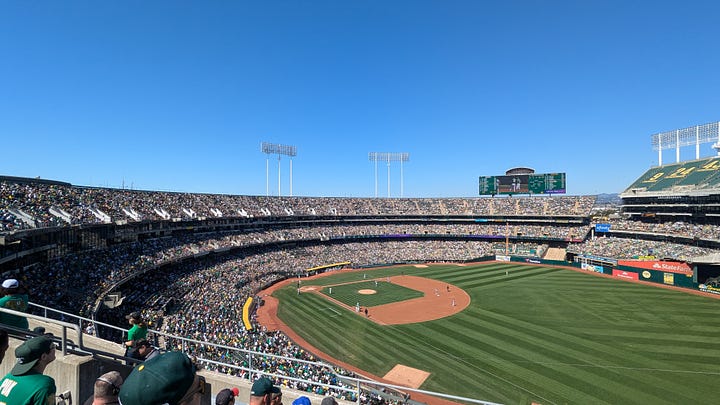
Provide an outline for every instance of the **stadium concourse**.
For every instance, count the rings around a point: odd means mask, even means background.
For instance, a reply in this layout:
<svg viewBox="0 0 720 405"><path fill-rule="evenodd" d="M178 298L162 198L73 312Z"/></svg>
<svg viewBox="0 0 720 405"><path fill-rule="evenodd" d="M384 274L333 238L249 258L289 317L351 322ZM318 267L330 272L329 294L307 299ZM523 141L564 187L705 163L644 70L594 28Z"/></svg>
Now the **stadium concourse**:
<svg viewBox="0 0 720 405"><path fill-rule="evenodd" d="M698 226L673 217L672 221L616 221L598 238L591 215L596 196L542 196L502 198L452 198L394 199L237 196L80 187L57 181L8 177L0 178L0 271L31 287L31 302L125 328L124 314L139 308L154 330L171 335L314 362L317 358L280 332L270 331L256 323L250 332L242 323L243 302L264 288L289 277L308 276L308 269L328 264L350 262L354 268L403 263L464 262L491 257L516 257L541 260L551 253L563 260L592 255L620 259L647 256L649 252L680 261L717 252L718 225L708 222ZM266 372L315 381L311 384L283 378L276 382L289 389L356 401L354 394L327 387L344 384L336 376L354 374L340 368L302 366L270 356L255 366ZM247 378L247 373L233 366L248 367L246 358L208 345L182 345L187 354L207 361L203 367L231 376ZM101 338L117 342L123 337L114 329L94 328ZM362 393L361 403L388 403L383 393ZM162 338L157 343L165 350L181 347L171 338ZM676 235L668 236L669 227Z"/></svg>

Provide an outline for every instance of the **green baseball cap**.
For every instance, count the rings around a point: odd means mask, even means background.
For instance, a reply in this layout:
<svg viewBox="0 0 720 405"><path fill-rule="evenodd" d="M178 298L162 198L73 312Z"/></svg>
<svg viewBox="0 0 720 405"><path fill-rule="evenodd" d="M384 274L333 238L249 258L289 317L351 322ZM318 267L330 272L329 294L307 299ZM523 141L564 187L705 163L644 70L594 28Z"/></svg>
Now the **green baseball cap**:
<svg viewBox="0 0 720 405"><path fill-rule="evenodd" d="M276 394L281 392L280 388L274 386L271 380L265 377L261 377L252 384L251 391L251 396L263 396L267 394Z"/></svg>
<svg viewBox="0 0 720 405"><path fill-rule="evenodd" d="M195 377L195 369L189 357L181 352L167 352L135 367L125 380L121 388L118 399L121 405L158 405L163 404L176 405L192 385Z"/></svg>
<svg viewBox="0 0 720 405"><path fill-rule="evenodd" d="M45 336L39 336L27 340L15 349L15 355L17 359L17 362L11 371L12 375L17 376L25 374L33 368L43 353L47 353L53 346L52 340Z"/></svg>

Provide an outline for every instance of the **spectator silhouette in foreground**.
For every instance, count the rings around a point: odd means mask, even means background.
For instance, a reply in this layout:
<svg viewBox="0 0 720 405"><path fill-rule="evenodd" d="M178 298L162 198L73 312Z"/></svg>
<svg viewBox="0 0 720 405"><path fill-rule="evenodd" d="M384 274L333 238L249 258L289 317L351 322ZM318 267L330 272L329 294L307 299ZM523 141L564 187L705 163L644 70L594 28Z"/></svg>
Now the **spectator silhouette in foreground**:
<svg viewBox="0 0 720 405"><path fill-rule="evenodd" d="M218 392L217 397L216 395L215 405L235 405L235 397L237 397L239 393L239 388L227 389L227 388Z"/></svg>
<svg viewBox="0 0 720 405"><path fill-rule="evenodd" d="M110 371L97 378L94 384L94 394L85 401L84 405L118 405L118 395L123 383L123 379L118 371Z"/></svg>
<svg viewBox="0 0 720 405"><path fill-rule="evenodd" d="M281 395L281 390L277 387L274 386L271 380L265 377L261 377L254 382L251 388L249 403L249 405L269 405L273 403L274 395L276 399L278 395Z"/></svg>
<svg viewBox="0 0 720 405"><path fill-rule="evenodd" d="M199 405L205 392L205 378L197 375L195 367L188 356L181 352L166 352L135 367L125 380L120 390L119 399L120 405Z"/></svg>
<svg viewBox="0 0 720 405"><path fill-rule="evenodd" d="M300 396L292 402L292 405L311 405L311 402L309 398L305 396Z"/></svg>

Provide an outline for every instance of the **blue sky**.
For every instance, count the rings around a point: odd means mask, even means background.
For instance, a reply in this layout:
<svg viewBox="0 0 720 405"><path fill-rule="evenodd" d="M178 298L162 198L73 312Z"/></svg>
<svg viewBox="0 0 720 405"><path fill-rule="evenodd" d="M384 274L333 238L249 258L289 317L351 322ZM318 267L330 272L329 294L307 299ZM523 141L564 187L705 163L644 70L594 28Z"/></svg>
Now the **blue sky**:
<svg viewBox="0 0 720 405"><path fill-rule="evenodd" d="M373 197L375 193L375 166L368 158L368 152L407 152L410 160L403 164L402 188L404 197L477 197L479 176L501 174L515 166L531 167L539 173L566 172L569 195L620 192L659 160L649 141L652 134L720 120L720 31L718 2L608 1L337 1L22 1L0 1L0 174L55 179L83 185L254 195L278 195L278 160L261 152L261 141L297 146L297 155L292 160L292 195ZM288 196L290 160L283 156L280 162L280 193ZM400 197L400 164L390 166L390 196ZM378 164L378 194L387 197L387 165ZM683 149L682 159L694 158L693 147ZM674 160L674 151L664 152L664 164ZM702 156L714 153L704 146Z"/></svg>

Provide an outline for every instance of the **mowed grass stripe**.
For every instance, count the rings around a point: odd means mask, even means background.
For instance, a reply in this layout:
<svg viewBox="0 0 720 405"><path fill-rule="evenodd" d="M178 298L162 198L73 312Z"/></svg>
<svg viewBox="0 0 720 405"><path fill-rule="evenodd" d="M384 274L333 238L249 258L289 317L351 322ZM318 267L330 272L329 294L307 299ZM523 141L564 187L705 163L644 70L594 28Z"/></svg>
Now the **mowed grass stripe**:
<svg viewBox="0 0 720 405"><path fill-rule="evenodd" d="M334 357L350 363L359 362L368 366L367 371L379 370L386 366L388 354L384 352L382 347L374 343L384 338L384 332L379 326L328 301L314 294L301 294L301 299L293 300L291 290L285 288L273 294L282 301L279 310L286 323L308 342ZM335 312L328 312L328 308L332 308Z"/></svg>
<svg viewBox="0 0 720 405"><path fill-rule="evenodd" d="M550 392L549 398L572 398L571 403L603 402L610 398L617 403L696 403L711 397L715 379L707 374L687 375L672 372L694 369L707 370L720 361L720 346L710 340L716 330L702 324L710 316L698 318L689 312L684 320L682 308L715 314L718 308L718 301L701 298L685 299L686 294L608 279L569 270L543 271L544 266L525 266L513 264L475 266L447 266L426 268L382 269L385 274L422 274L461 287L473 297L470 307L450 318L419 324L363 330L359 333L349 330L363 327L347 321L340 326L335 345L352 345L354 332L366 339L383 338L373 345L390 349L372 352L372 356L391 356L376 362L389 364L383 370L397 362L434 372L422 388L439 387L439 391L460 394L441 387L453 387L459 379L468 396L509 403L526 403L542 392ZM496 347L481 347L481 328ZM693 345L706 346L707 359L698 356ZM312 329L327 330L326 320L313 325ZM492 397L476 394L489 388L496 391ZM536 388L537 392L529 394L516 386ZM508 373L504 363L511 361L517 362ZM568 374L568 368L578 368L581 372ZM523 372L534 376L525 382ZM666 344L673 348L663 352L661 347ZM521 278L513 280L512 270ZM577 366L567 361L577 359ZM354 273L355 281L363 276ZM610 364L597 363L598 358ZM509 269L506 277L503 265ZM468 363L463 357L474 359ZM683 335L682 330L693 331ZM478 367L486 374L479 374Z"/></svg>
<svg viewBox="0 0 720 405"><path fill-rule="evenodd" d="M302 306L293 304L289 307L299 310L286 313L293 319L293 323L297 325L296 331L309 342L319 347L330 347L326 352L343 361L361 360L370 363L367 370L383 376L393 365L379 359L387 358L389 351L401 360L397 360L408 365L413 364L416 368L415 360L418 356L422 356L426 359L432 359L440 363L445 356L433 350L423 350L423 346L417 346L418 340L400 331L395 332L394 328L382 327L341 307L333 306L340 312L344 314L343 325L330 332L327 320L313 319L312 314L322 310L318 307ZM326 306L333 305L323 300L317 301L317 296L313 296L312 302ZM389 344L383 345L376 345L372 343L378 339L384 339ZM289 301L293 296L289 294L278 298ZM308 331L318 330L324 332L319 335ZM353 351L346 351L350 347Z"/></svg>
<svg viewBox="0 0 720 405"><path fill-rule="evenodd" d="M498 367L499 361L492 361L492 356L488 356L474 340L469 342L465 338L463 331L459 331L454 328L443 328L436 324L424 323L416 333L422 336L436 336L432 340L432 345L446 354L442 363L437 366L443 367L436 370L440 373L445 370L455 376L452 381L446 381L430 380L424 385L427 389L454 393L475 398L481 398L495 402L514 403L521 398L530 398L537 399L541 398L537 393L537 386L526 387L515 386L514 377L506 374L504 370ZM511 386L515 389L507 389Z"/></svg>
<svg viewBox="0 0 720 405"><path fill-rule="evenodd" d="M634 385L651 383L659 381L634 381L626 376L623 371L614 368L602 367L608 365L607 358L613 347L606 347L604 351L592 353L584 347L584 340L567 335L543 333L533 328L525 328L521 325L509 324L492 319L477 317L473 325L467 327L474 329L480 328L487 337L500 346L511 346L510 352L519 357L517 361L532 369L545 367L555 371L556 379L572 385L576 389L583 387L588 395L600 395L604 398L610 398L623 392L624 397L615 399L625 403L628 396L640 396L643 391L635 390ZM605 392L605 387L624 385L624 389ZM663 397L672 396L673 392L659 393ZM660 400L660 397L646 399ZM579 377L583 381L576 381Z"/></svg>

